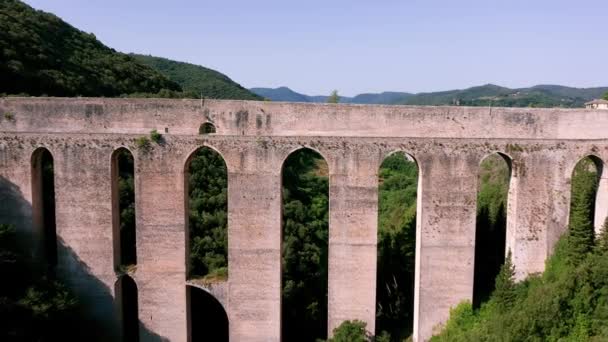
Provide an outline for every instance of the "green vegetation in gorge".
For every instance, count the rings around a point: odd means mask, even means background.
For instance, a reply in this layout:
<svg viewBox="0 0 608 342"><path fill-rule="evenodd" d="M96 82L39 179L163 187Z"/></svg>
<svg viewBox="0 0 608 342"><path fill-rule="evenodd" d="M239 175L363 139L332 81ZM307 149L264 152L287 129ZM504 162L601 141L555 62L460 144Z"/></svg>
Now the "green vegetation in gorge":
<svg viewBox="0 0 608 342"><path fill-rule="evenodd" d="M221 156L216 152L209 148L204 147L197 150L192 157L189 166L188 191L189 199L189 237L190 241L189 268L189 277L194 278L205 277L209 280L225 279L228 275L227 264L228 239L227 224L227 168Z"/></svg>
<svg viewBox="0 0 608 342"><path fill-rule="evenodd" d="M604 224L601 234L595 238L593 232L593 212L595 193L597 189L597 173L592 160L586 158L576 166L572 179L571 219L568 230L556 245L553 256L548 260L545 272L540 275L533 275L521 282L515 284L513 278L513 269L510 262L505 263L497 280L497 288L488 301L478 309L473 309L470 303L462 303L453 310L450 318L441 334L434 337L433 341L608 341L608 266L608 224Z"/></svg>
<svg viewBox="0 0 608 342"><path fill-rule="evenodd" d="M135 208L134 175L134 163L133 158L129 151L123 148L118 150L116 156L118 164L118 185L119 199L120 225L120 248L121 252L120 261L121 266L133 265L136 264L135 233Z"/></svg>
<svg viewBox="0 0 608 342"><path fill-rule="evenodd" d="M326 341L330 342L367 342L372 340L372 337L366 329L366 323L358 320L353 321L345 321L339 326L333 330L333 336ZM388 342L390 341L377 338L373 341L380 342Z"/></svg>
<svg viewBox="0 0 608 342"><path fill-rule="evenodd" d="M376 331L389 333L395 341L400 341L411 335L413 328L413 310L416 233L416 202L418 171L416 163L408 159L404 153L398 152L387 157L383 162L379 171L379 205L378 250L376 300Z"/></svg>
<svg viewBox="0 0 608 342"><path fill-rule="evenodd" d="M505 259L506 225L506 214L510 175L510 168L505 159L498 154L494 153L484 158L480 165L479 184L477 199L477 209L475 255L475 266L473 306L478 307L488 299L494 288L494 281Z"/></svg>
<svg viewBox="0 0 608 342"><path fill-rule="evenodd" d="M55 280L51 271L45 271L34 267L26 254L19 249L14 227L4 224L0 224L0 273L3 281L0 282L0 341L61 341L77 340L76 336L82 332L72 326L76 319L76 300L64 285Z"/></svg>
<svg viewBox="0 0 608 342"><path fill-rule="evenodd" d="M312 341L326 336L327 330L328 218L328 186L327 165L319 154L309 149L301 149L291 154L284 163L282 172L283 196L282 292L282 323L283 339L287 341Z"/></svg>
<svg viewBox="0 0 608 342"><path fill-rule="evenodd" d="M130 54L134 59L156 70L165 76L170 80L180 85L184 92L181 97L198 98L202 96L205 98L220 99L262 100L262 97L256 95L232 80L222 73L198 65L170 60L165 58L134 54Z"/></svg>

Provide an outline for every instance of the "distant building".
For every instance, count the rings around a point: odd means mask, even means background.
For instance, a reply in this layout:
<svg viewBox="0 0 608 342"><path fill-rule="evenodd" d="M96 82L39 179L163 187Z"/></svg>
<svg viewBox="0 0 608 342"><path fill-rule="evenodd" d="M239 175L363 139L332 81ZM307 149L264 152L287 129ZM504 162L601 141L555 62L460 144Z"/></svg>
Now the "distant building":
<svg viewBox="0 0 608 342"><path fill-rule="evenodd" d="M603 109L608 110L608 100L598 99L585 103L586 108L589 109Z"/></svg>

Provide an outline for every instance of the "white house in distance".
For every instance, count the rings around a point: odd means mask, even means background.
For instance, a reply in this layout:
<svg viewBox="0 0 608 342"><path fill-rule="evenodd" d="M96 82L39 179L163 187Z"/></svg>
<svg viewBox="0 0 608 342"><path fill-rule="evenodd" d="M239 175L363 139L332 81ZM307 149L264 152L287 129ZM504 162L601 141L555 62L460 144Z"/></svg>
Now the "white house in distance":
<svg viewBox="0 0 608 342"><path fill-rule="evenodd" d="M608 110L608 100L598 99L585 103L586 108L589 109L603 109Z"/></svg>

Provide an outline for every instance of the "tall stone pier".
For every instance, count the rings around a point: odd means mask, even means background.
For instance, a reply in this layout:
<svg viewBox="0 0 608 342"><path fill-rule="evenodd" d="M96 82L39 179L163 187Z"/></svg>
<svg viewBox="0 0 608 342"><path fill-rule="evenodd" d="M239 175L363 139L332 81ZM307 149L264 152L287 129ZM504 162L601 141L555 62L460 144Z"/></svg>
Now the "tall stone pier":
<svg viewBox="0 0 608 342"><path fill-rule="evenodd" d="M30 241L31 255L40 258L39 204L36 198L36 152L46 148L54 160L58 257L57 272L91 308L87 317L106 326L107 339L119 337L117 311L117 276L113 261L116 246L113 233L112 154L121 147L134 154L138 263L131 275L137 287L141 339L148 341L188 341L186 242L185 167L193 151L205 145L224 157L228 172L228 280L210 290L227 311L231 341L281 341L281 168L289 154L305 146L319 152L328 163L330 208L329 221L328 330L351 318L365 321L369 330L374 332L375 312L378 209L378 169L386 156L400 150L414 157L419 167L414 316L414 340L425 341L447 320L450 308L472 298L475 254L476 198L481 161L491 153L500 153L511 165L506 244L512 252L518 279L543 270L545 261L568 224L571 173L578 160L591 155L603 166L608 157L608 113L582 109L557 109L348 105L196 100L60 98L2 98L0 106L0 223L12 223ZM163 134L163 142L143 149L135 141L155 130ZM595 221L602 222L608 212L607 194L599 191ZM205 122L214 125L216 133L201 135L198 130ZM599 189L607 189L603 175Z"/></svg>

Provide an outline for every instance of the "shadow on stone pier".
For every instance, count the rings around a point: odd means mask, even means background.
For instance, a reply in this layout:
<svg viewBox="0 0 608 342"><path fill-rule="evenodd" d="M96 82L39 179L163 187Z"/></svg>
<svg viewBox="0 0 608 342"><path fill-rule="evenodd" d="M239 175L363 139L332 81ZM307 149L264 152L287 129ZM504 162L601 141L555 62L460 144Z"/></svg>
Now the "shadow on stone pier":
<svg viewBox="0 0 608 342"><path fill-rule="evenodd" d="M58 262L54 272L57 279L62 283L66 285L78 301L77 313L72 322L73 336L69 336L78 340L95 341L121 341L121 326L118 306L113 297L112 292L103 282L90 272L89 268L74 251L58 237L57 246ZM16 228L17 245L32 270L39 270L43 267L47 267L45 261L40 257L41 235L34 229L32 204L23 196L20 187L0 175L0 224L10 224ZM139 325L139 340L157 342L169 340L152 332L140 320Z"/></svg>

